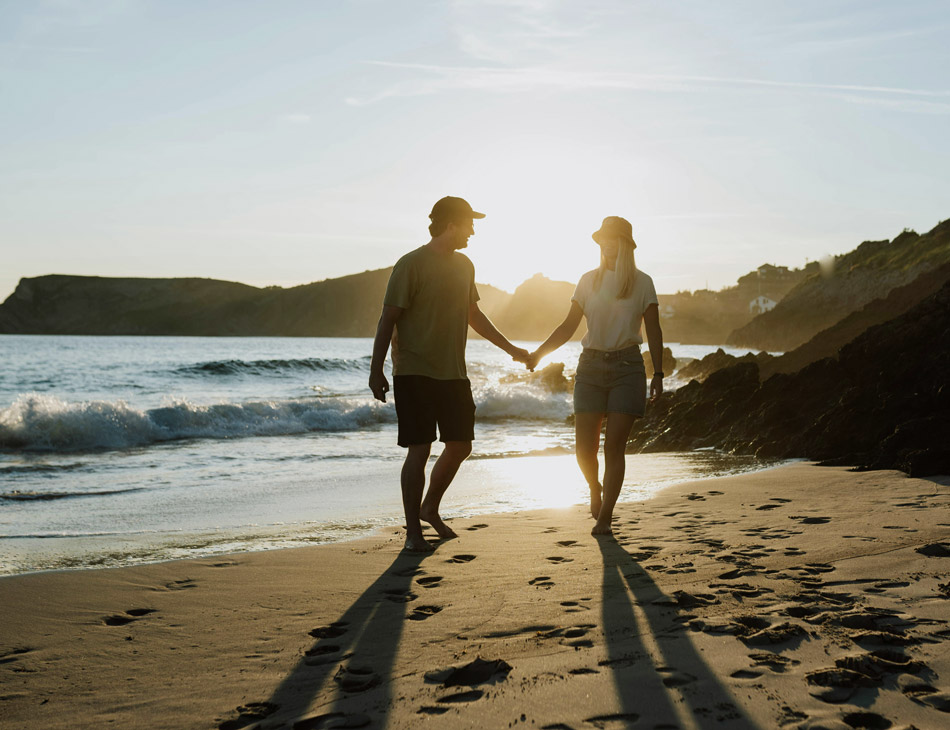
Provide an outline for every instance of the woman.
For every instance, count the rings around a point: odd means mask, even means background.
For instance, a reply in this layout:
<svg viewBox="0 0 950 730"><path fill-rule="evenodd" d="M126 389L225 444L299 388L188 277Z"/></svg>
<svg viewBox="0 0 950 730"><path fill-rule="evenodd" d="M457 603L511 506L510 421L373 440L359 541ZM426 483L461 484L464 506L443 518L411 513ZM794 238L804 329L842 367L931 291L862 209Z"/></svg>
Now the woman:
<svg viewBox="0 0 950 730"><path fill-rule="evenodd" d="M573 399L575 416L576 458L590 489L591 515L597 519L592 535L610 535L613 510L620 493L625 471L625 446L635 419L643 415L646 401L645 369L639 349L641 322L645 327L655 372L650 387L651 400L663 392L662 354L663 345L658 313L658 302L652 278L636 269L634 258L635 243L630 222L620 217L612 216L604 219L601 228L591 236L601 249L600 267L582 275L572 298L571 309L565 319L530 357L527 363L532 370L539 360L568 341L584 316L589 330L582 341L583 350L578 362ZM602 421L607 419L604 447L605 470L602 486L599 480L598 454Z"/></svg>

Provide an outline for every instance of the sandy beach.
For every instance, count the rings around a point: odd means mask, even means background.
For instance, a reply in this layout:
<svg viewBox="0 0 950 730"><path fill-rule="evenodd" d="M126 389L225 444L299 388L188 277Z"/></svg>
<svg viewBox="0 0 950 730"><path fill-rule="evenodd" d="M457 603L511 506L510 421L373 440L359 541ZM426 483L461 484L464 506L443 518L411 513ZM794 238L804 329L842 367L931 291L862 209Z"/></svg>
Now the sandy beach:
<svg viewBox="0 0 950 730"><path fill-rule="evenodd" d="M950 723L950 478L912 479L894 471L857 472L798 463L762 472L682 484L644 503L618 505L614 539L593 539L583 506L452 521L460 536L425 556L404 554L399 530L354 542L126 568L30 574L0 580L0 725L4 728L416 728L752 728L946 728Z"/></svg>

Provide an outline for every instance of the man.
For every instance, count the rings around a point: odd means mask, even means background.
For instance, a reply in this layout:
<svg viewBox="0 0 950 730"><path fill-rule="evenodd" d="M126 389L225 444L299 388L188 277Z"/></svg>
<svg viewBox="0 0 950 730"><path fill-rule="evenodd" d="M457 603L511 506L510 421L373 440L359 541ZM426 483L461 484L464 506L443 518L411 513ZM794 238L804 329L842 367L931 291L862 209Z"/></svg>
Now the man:
<svg viewBox="0 0 950 730"><path fill-rule="evenodd" d="M445 197L436 202L429 216L431 241L399 259L391 274L375 338L369 384L375 398L385 403L389 385L382 368L389 346L393 343L394 391L398 423L398 444L408 450L400 476L407 531L405 550L430 552L434 549L423 537L420 519L432 525L443 540L458 536L439 516L440 501L460 466L473 450L475 405L466 372L465 353L468 326L520 362L527 360L528 352L511 344L479 309L472 262L457 250L465 248L474 231L473 220L485 218L460 197ZM437 428L445 448L431 471L429 487L424 500L425 468Z"/></svg>

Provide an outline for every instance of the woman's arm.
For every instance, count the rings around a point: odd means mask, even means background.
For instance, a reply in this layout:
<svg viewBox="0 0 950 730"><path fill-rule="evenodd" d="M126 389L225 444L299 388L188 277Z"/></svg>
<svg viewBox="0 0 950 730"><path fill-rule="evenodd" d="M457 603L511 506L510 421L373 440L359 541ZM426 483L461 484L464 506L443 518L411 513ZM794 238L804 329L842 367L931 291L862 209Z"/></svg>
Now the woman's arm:
<svg viewBox="0 0 950 730"><path fill-rule="evenodd" d="M650 388L651 401L663 393L663 373L662 369L663 345L663 338L659 320L658 305L652 304L644 311L643 320L648 342L649 349L654 367L654 374Z"/></svg>
<svg viewBox="0 0 950 730"><path fill-rule="evenodd" d="M533 370L540 359L557 349L569 340L576 330L583 315L583 311L578 303L572 300L569 312L563 321L530 357L527 363L529 369Z"/></svg>

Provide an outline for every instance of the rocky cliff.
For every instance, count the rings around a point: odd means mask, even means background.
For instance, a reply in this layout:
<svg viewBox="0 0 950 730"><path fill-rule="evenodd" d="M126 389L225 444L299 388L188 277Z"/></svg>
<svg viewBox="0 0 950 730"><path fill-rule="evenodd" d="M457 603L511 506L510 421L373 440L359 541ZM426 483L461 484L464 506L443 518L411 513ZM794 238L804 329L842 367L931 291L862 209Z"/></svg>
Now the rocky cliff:
<svg viewBox="0 0 950 730"><path fill-rule="evenodd" d="M374 335L391 267L285 289L278 287L259 288L231 282L206 279L113 278L54 275L22 279L14 293L0 306L0 334L160 335L215 336L308 336L369 337ZM486 284L478 284L482 309L510 338L536 340L547 336L568 311L573 284L553 281L538 275L519 287L513 295Z"/></svg>
<svg viewBox="0 0 950 730"><path fill-rule="evenodd" d="M891 241L866 241L855 250L836 258L819 273L814 273L791 290L772 310L759 315L729 335L727 344L759 350L787 351L802 345L815 335L871 302L884 296L893 289L908 284L923 274L950 263L950 220L946 220L924 235L906 230Z"/></svg>
<svg viewBox="0 0 950 730"><path fill-rule="evenodd" d="M914 476L950 473L950 447L945 436L950 430L950 281L903 314L868 329L839 350L837 356L820 359L791 374L777 373L761 383L758 363L744 362L716 371L703 382L694 381L652 403L635 428L629 449L636 451L666 451L713 447L733 452L785 458L800 457L868 468L899 468Z"/></svg>

